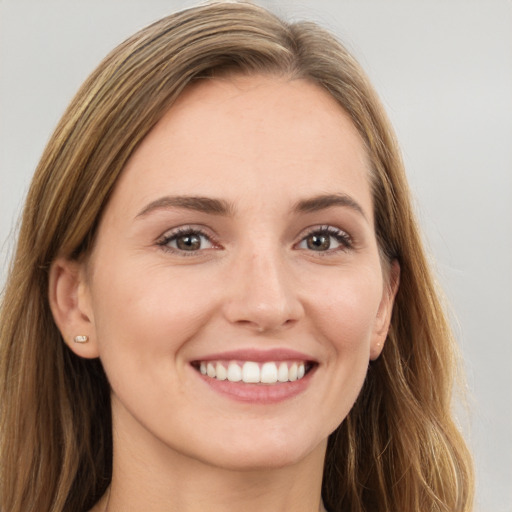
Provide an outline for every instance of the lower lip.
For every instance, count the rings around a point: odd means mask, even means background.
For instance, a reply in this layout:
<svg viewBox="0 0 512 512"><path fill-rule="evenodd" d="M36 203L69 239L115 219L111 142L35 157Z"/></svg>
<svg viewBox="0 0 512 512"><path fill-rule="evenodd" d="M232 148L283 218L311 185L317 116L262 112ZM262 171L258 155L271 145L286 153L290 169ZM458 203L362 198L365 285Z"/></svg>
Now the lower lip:
<svg viewBox="0 0 512 512"><path fill-rule="evenodd" d="M229 398L240 402L256 404L268 404L279 403L291 399L305 391L309 385L313 374L317 367L314 367L301 379L291 382L268 384L249 384L241 382L233 382L226 380L219 380L203 375L194 369L196 375L213 390Z"/></svg>

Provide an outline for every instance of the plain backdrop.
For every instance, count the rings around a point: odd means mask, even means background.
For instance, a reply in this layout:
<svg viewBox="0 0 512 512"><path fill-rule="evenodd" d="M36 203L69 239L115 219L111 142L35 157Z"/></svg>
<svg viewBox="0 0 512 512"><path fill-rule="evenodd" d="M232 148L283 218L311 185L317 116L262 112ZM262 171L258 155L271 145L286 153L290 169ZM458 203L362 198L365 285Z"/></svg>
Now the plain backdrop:
<svg viewBox="0 0 512 512"><path fill-rule="evenodd" d="M460 416L477 461L477 512L512 512L512 2L504 0L398 0L278 1L259 2L290 19L313 19L335 32L362 63L379 92L398 133L418 213L436 272L449 300L454 328L462 348L469 385L469 421ZM0 0L0 285L5 279L8 259L13 247L16 223L30 179L50 133L80 84L109 50L139 28L193 2L152 0L55 1Z"/></svg>

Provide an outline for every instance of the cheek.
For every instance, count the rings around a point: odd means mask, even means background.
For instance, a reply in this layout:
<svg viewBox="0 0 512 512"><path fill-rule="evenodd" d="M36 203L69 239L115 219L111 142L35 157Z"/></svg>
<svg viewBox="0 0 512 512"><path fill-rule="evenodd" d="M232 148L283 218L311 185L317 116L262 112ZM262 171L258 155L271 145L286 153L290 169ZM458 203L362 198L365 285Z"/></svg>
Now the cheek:
<svg viewBox="0 0 512 512"><path fill-rule="evenodd" d="M349 413L360 392L367 374L370 357L370 348L382 291L382 278L378 272L370 269L366 272L347 273L330 283L337 283L324 288L323 293L316 294L315 305L311 304L314 311L315 324L322 343L327 349L328 356L325 362L326 375L328 375L325 404L329 404L320 411L328 434L335 430Z"/></svg>
<svg viewBox="0 0 512 512"><path fill-rule="evenodd" d="M382 276L372 268L357 272L342 272L326 286L318 290L314 299L310 301L310 305L324 338L328 341L331 349L337 353L341 353L345 358L352 354L360 354L369 355L370 344L382 294Z"/></svg>
<svg viewBox="0 0 512 512"><path fill-rule="evenodd" d="M135 417L139 408L144 412L139 421L153 418L154 411L162 410L158 392L148 394L148 390L174 390L178 396L182 390L184 365L182 364L187 344L209 319L214 308L211 294L204 294L204 280L198 273L184 277L184 272L172 272L167 268L129 267L120 263L116 268L99 268L95 275L93 300L95 312L94 318L99 349L99 355L114 393Z"/></svg>
<svg viewBox="0 0 512 512"><path fill-rule="evenodd" d="M211 293L205 294L203 276L199 272L176 271L155 267L138 268L131 265L128 269L121 264L114 269L101 269L96 273L93 298L95 326L100 347L100 355L112 349L124 352L139 352L140 363L154 354L173 353L205 323L214 309L215 300Z"/></svg>

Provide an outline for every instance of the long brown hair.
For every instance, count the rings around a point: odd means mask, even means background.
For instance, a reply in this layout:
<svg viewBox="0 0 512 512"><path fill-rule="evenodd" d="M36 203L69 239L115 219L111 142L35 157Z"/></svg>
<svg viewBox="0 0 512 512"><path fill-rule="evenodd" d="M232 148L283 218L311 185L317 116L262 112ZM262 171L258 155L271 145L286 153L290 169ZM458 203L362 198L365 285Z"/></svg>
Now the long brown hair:
<svg viewBox="0 0 512 512"><path fill-rule="evenodd" d="M78 259L86 255L93 242L99 219L128 157L191 81L228 73L263 73L310 80L329 92L352 119L366 145L370 163L377 237L384 260L400 262L401 278L389 334L382 356L371 364L363 390L347 418L330 437L324 471L323 496L327 508L334 511L468 512L472 505L473 488L472 465L466 446L451 418L451 401L456 359L453 340L432 279L410 203L410 195L393 132L378 99L359 65L336 39L313 23L288 24L261 8L245 3L216 3L183 11L161 20L135 34L109 54L80 89L58 125L39 163L26 201L19 238L0 313L0 405L1 409L0 470L0 509L11 512L88 511L108 487L111 478L112 450L109 385L99 360L81 360L66 347L53 320L48 301L48 270L58 255Z"/></svg>

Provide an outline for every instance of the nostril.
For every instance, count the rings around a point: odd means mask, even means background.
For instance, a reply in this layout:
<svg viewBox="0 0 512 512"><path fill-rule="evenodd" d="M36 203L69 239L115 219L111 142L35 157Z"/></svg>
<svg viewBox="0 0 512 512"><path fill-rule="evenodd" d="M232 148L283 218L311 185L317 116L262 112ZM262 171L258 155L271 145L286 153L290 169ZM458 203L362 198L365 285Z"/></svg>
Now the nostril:
<svg viewBox="0 0 512 512"><path fill-rule="evenodd" d="M297 321L296 319L288 319L281 323L280 321L274 322L262 321L253 320L255 321L247 320L240 320L236 322L239 325L251 329L258 334L262 334L280 330L289 328L293 326Z"/></svg>

